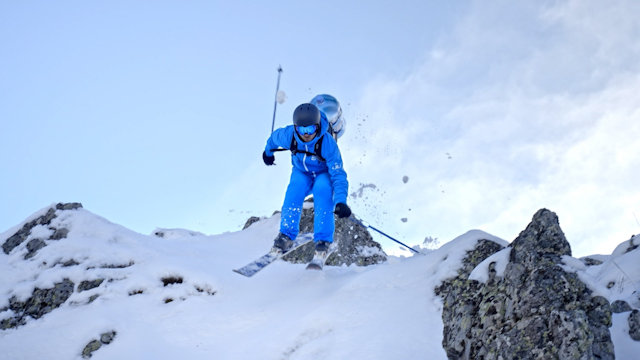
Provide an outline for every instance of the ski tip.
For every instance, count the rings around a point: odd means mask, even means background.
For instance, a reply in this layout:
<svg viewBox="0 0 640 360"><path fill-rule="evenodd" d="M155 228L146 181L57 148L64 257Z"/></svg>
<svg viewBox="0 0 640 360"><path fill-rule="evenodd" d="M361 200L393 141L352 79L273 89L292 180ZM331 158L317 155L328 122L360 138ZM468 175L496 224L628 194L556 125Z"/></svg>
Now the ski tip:
<svg viewBox="0 0 640 360"><path fill-rule="evenodd" d="M239 274L245 276L245 277L249 277L252 275L248 275L238 270L234 269L232 271Z"/></svg>
<svg viewBox="0 0 640 360"><path fill-rule="evenodd" d="M306 270L314 270L321 271L322 269L322 267L316 264L309 264L306 268Z"/></svg>

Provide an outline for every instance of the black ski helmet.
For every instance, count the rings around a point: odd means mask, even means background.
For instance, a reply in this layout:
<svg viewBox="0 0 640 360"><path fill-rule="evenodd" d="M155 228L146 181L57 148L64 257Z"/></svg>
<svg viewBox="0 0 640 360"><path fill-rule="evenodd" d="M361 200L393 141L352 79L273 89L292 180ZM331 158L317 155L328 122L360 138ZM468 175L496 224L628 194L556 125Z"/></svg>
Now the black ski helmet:
<svg viewBox="0 0 640 360"><path fill-rule="evenodd" d="M294 110L293 117L293 121L294 125L298 126L302 126L319 125L321 120L320 110L314 105L309 103L305 103L300 105Z"/></svg>

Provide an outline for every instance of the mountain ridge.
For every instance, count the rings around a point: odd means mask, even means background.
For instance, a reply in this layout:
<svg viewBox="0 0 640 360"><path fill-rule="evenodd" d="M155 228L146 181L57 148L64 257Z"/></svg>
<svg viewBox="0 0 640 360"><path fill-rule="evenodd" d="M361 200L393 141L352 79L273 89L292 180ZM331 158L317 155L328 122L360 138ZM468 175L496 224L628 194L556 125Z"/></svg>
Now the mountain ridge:
<svg viewBox="0 0 640 360"><path fill-rule="evenodd" d="M9 359L66 359L92 356L97 359L110 359L115 357L208 359L212 356L224 359L252 358L279 359L422 358L427 355L436 359L455 358L443 348L443 335L447 322L441 319L446 302L436 295L435 289L460 274L468 254L487 241L498 248L509 246L508 242L478 230L471 230L434 250L408 258L388 256L386 262L364 267L353 264L326 268L321 274L305 272L304 265L277 262L250 280L233 273L231 269L262 254L269 246L278 229L279 215L263 219L241 231L210 236L179 229L157 229L167 237L138 234L81 208L60 210L55 204L35 213L20 224L0 234L0 242L4 244L27 224L54 210L55 216L47 226L68 229L66 236L56 240L40 239L45 245L28 258L28 244L39 236L51 236L57 232L42 225L6 254L0 252L0 268L5 275L0 282L0 321L4 326L13 319L16 326L0 329L0 346ZM633 340L633 321L639 304L633 301L640 277L637 267L639 249L628 250L636 244L633 237L619 246L628 245L607 257L601 256L602 264L587 266L579 258L561 257L561 265L574 272L592 291L609 300L624 300L630 311L612 314L610 331L616 357L622 359L640 350L640 342ZM54 308L40 307L41 315L22 310L16 303L27 304L37 296L45 298L57 285L68 297ZM487 271L492 267L479 261L465 271ZM618 266L627 273L615 272Z"/></svg>

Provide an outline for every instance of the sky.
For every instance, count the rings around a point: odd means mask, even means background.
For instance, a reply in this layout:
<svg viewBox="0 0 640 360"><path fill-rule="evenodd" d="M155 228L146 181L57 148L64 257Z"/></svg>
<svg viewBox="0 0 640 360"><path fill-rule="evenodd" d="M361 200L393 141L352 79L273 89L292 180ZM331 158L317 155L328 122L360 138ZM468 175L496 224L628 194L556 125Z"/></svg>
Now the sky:
<svg viewBox="0 0 640 360"><path fill-rule="evenodd" d="M329 93L341 101L348 128L339 142L352 193L364 186L361 196L349 198L349 205L363 220L412 246L431 236L443 243L471 229L480 229L511 242L541 207L555 211L576 256L611 252L617 244L640 232L640 121L640 27L635 18L640 6L636 1L501 1L372 2L366 7L357 2L246 2L236 4L206 1L167 2L1 2L0 13L0 232L12 227L37 210L56 202L81 202L88 210L145 235L157 228L184 228L210 234L239 230L249 216L268 216L280 208L291 170L287 153L276 154L276 167L265 167L260 157L271 128L278 65L284 67L280 87L288 96L277 109L276 127L289 125L294 107L320 93ZM388 252L400 251L394 243L376 235Z"/></svg>

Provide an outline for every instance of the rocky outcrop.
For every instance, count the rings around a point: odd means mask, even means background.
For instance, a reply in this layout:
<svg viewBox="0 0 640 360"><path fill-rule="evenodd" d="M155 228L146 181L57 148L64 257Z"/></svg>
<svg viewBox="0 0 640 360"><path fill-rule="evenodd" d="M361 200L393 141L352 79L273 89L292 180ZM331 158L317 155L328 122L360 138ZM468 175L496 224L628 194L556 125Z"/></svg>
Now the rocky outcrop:
<svg viewBox="0 0 640 360"><path fill-rule="evenodd" d="M468 252L463 261L457 277L446 281L435 289L437 295L443 297L443 311L442 315L444 326L443 337L443 346L450 359L471 359L471 346L482 341L482 329L478 329L479 320L477 316L479 311L478 301L482 296L483 284L468 279L473 269L483 261L495 253L503 249L503 246L492 241L484 239L479 240L474 250ZM486 312L495 315L493 309Z"/></svg>
<svg viewBox="0 0 640 360"><path fill-rule="evenodd" d="M346 218L339 218L335 215L335 229L333 242L337 245L337 249L327 260L326 265L333 266L349 265L354 264L358 266L366 266L386 262L386 256L380 244L374 241L370 234L365 227ZM283 256L283 259L292 263L308 263L312 260L315 250L313 243L309 243ZM307 204L303 210L300 222L300 233L313 233L314 229L314 207ZM313 202L312 197L308 202Z"/></svg>
<svg viewBox="0 0 640 360"><path fill-rule="evenodd" d="M628 312L633 310L627 302L623 300L615 300L611 305L611 309L613 313L621 313Z"/></svg>
<svg viewBox="0 0 640 360"><path fill-rule="evenodd" d="M253 224L261 220L262 220L262 218L254 216L251 216L245 223L245 224L242 229L243 230L247 229L249 227Z"/></svg>
<svg viewBox="0 0 640 360"><path fill-rule="evenodd" d="M589 257L585 257L580 259L586 266L595 266L603 264L603 261L595 259Z"/></svg>
<svg viewBox="0 0 640 360"><path fill-rule="evenodd" d="M28 242L26 246L28 252L24 257L24 259L28 259L33 257L36 255L37 251L46 246L46 243L41 239L37 238Z"/></svg>
<svg viewBox="0 0 640 360"><path fill-rule="evenodd" d="M636 236L634 236L632 235L628 243L629 244L627 249L626 249L625 253L628 253L640 247L640 244L637 243Z"/></svg>
<svg viewBox="0 0 640 360"><path fill-rule="evenodd" d="M33 292L30 298L23 302L13 297L9 301L9 309L13 312L14 316L0 322L0 329L5 330L5 329L14 328L25 323L27 316L37 319L41 317L62 305L73 293L74 283L68 279L64 279L61 283L56 283L54 287L49 289L40 289L36 288Z"/></svg>
<svg viewBox="0 0 640 360"><path fill-rule="evenodd" d="M78 285L77 292L80 292L90 290L94 288L96 288L101 285L104 280L105 279L98 279L90 281L88 280L83 281Z"/></svg>
<svg viewBox="0 0 640 360"><path fill-rule="evenodd" d="M47 241L64 239L68 234L69 228L52 226L52 221L63 211L74 210L82 208L81 203L59 203L48 209L46 213L27 223L14 234L5 241L2 247L5 254L9 254L29 238L32 237L24 247L27 251L23 258L27 260L35 256L39 250L47 246ZM15 296L9 299L9 307L1 310L11 310L13 314L0 322L0 329L4 330L23 325L28 317L38 319L65 303L74 291L74 284L69 278L55 284L53 288L45 289L34 288L31 297L24 301L19 301ZM41 228L39 234L48 234L48 236L36 237L32 230L38 226L45 226L44 233ZM76 261L70 260L63 264L63 266L79 265Z"/></svg>
<svg viewBox="0 0 640 360"><path fill-rule="evenodd" d="M37 238L30 240L27 246L28 253L25 255L25 259L33 258L38 250L46 246L45 240L59 240L66 237L68 233L68 229L64 228L57 228L50 226L52 220L57 217L56 212L58 210L73 210L81 208L83 207L80 203L59 203L54 207L50 208L47 213L27 223L15 234L8 238L2 246L4 253L8 254L14 249L24 242L31 234L32 229L38 225L49 226L49 229L53 231L53 234L47 239L43 239Z"/></svg>
<svg viewBox="0 0 640 360"><path fill-rule="evenodd" d="M106 345L111 343L116 335L116 331L112 331L105 333L101 334L100 340L93 340L88 343L83 350L82 355L83 359L88 359L92 357L92 353L96 351L101 348L103 344Z"/></svg>
<svg viewBox="0 0 640 360"><path fill-rule="evenodd" d="M559 225L557 216L549 210L541 209L535 214L531 224L512 242L509 261L502 276L496 276L490 263L488 280L485 284L468 278L473 266L499 249L493 246L483 251L478 250L483 246L482 240L474 251L468 254L465 264L456 278L445 281L436 291L443 299L443 315L444 327L443 346L449 359L614 359L613 346L608 328L611 326L611 309L607 300L600 296L592 297L591 292L578 278L575 273L565 271L560 265L564 255L571 255L571 249Z"/></svg>
<svg viewBox="0 0 640 360"><path fill-rule="evenodd" d="M632 339L636 341L640 341L640 311L636 309L630 313L628 320L629 328L629 334Z"/></svg>

